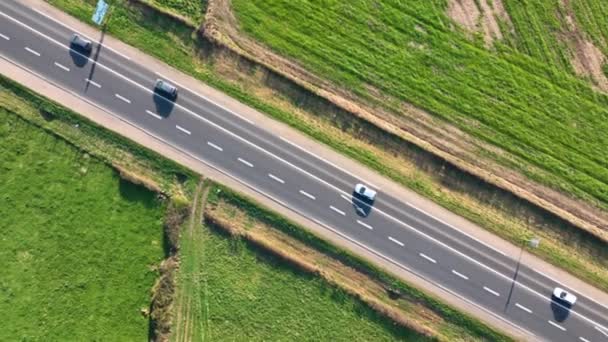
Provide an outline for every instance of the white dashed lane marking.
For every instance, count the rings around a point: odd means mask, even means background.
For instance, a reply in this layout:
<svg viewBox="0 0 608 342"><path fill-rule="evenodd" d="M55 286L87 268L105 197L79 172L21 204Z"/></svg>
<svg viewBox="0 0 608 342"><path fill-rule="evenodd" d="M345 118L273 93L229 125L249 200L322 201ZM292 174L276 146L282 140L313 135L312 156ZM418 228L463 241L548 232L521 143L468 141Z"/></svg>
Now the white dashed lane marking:
<svg viewBox="0 0 608 342"><path fill-rule="evenodd" d="M157 119L162 120L162 117L159 115L149 110L145 110L147 111L145 112L151 116L155 117Z"/></svg>
<svg viewBox="0 0 608 342"><path fill-rule="evenodd" d="M0 34L0 37L8 41L9 39L10 41L10 37L7 36L3 34Z"/></svg>
<svg viewBox="0 0 608 342"><path fill-rule="evenodd" d="M330 206L330 209L339 214L343 216L345 216L345 212L333 206Z"/></svg>
<svg viewBox="0 0 608 342"><path fill-rule="evenodd" d="M469 279L468 276L465 275L455 270L452 270L452 273L461 278L467 280Z"/></svg>
<svg viewBox="0 0 608 342"><path fill-rule="evenodd" d="M272 174L268 174L269 177L274 180L282 184L286 183L285 182L285 181Z"/></svg>
<svg viewBox="0 0 608 342"><path fill-rule="evenodd" d="M563 331L566 331L566 328L550 320L549 319L548 323L557 328Z"/></svg>
<svg viewBox="0 0 608 342"><path fill-rule="evenodd" d="M419 253L419 256L427 260L432 263L437 263L436 260L428 256L423 253Z"/></svg>
<svg viewBox="0 0 608 342"><path fill-rule="evenodd" d="M483 289L488 292L496 296L500 296L501 295L497 292L485 286L484 285Z"/></svg>
<svg viewBox="0 0 608 342"><path fill-rule="evenodd" d="M398 240L394 239L394 238L389 236L388 239L393 242L397 244L402 247L404 246L404 244Z"/></svg>
<svg viewBox="0 0 608 342"><path fill-rule="evenodd" d="M302 190L299 190L299 193L313 200L317 199L312 195Z"/></svg>
<svg viewBox="0 0 608 342"><path fill-rule="evenodd" d="M67 72L71 71L70 70L69 68L59 63L55 62L54 61L54 65L63 70Z"/></svg>
<svg viewBox="0 0 608 342"><path fill-rule="evenodd" d="M176 125L176 128L184 133L188 135L192 134L191 133L190 131L178 125Z"/></svg>
<svg viewBox="0 0 608 342"><path fill-rule="evenodd" d="M515 306L524 311L531 314L532 312L533 311L528 308L519 304L520 303L516 303Z"/></svg>
<svg viewBox="0 0 608 342"><path fill-rule="evenodd" d="M101 85L89 79L85 79L85 83L86 82L98 88L101 88Z"/></svg>
<svg viewBox="0 0 608 342"><path fill-rule="evenodd" d="M368 224L365 223L359 220L357 220L357 223L370 230L373 230L373 227Z"/></svg>
<svg viewBox="0 0 608 342"><path fill-rule="evenodd" d="M25 50L37 56L38 56L42 55L38 52L28 47L25 47Z"/></svg>
<svg viewBox="0 0 608 342"><path fill-rule="evenodd" d="M207 144L213 148L221 152L222 151L224 151L222 150L224 149L219 146L213 143L208 141Z"/></svg>
<svg viewBox="0 0 608 342"><path fill-rule="evenodd" d="M238 161L247 166L252 168L254 165L246 160L242 159L243 158L238 158Z"/></svg>
<svg viewBox="0 0 608 342"><path fill-rule="evenodd" d="M116 97L121 100L125 102L130 104L131 102L132 101L127 98L119 94L115 94Z"/></svg>

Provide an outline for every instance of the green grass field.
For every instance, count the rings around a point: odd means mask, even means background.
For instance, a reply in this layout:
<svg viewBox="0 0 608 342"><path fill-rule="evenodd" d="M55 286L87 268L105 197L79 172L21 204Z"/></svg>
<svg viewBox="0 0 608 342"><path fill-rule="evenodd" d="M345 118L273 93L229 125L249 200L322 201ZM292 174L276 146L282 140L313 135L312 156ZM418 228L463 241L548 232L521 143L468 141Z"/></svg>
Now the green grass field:
<svg viewBox="0 0 608 342"><path fill-rule="evenodd" d="M0 245L1 274L0 279L0 314L2 321L0 341L30 340L65 341L72 340L135 341L148 339L148 319L139 312L150 305L150 290L158 273L153 269L164 256L162 244L162 226L164 205L156 200L155 194L143 188L121 180L110 167L3 109L0 109L0 139L3 147L0 152L0 226L2 230Z"/></svg>
<svg viewBox="0 0 608 342"><path fill-rule="evenodd" d="M528 45L534 44L549 51L531 52L533 56L548 55L543 59L534 59L504 45L497 46L500 52L487 51L479 42L470 40L461 33L452 31L447 24L450 20L445 13L446 0L404 1L369 1L247 0L233 0L232 4L243 30L281 54L294 58L311 70L365 97L372 97L365 88L371 86L393 97L416 105L454 124L463 130L509 152L515 158L508 161L503 156L491 155L498 161L523 172L538 181L608 208L608 123L605 119L608 97L592 91L586 82L575 77L571 73L556 66L560 58L552 44L534 36L534 30L526 31ZM530 165L540 168L542 172L533 171ZM538 18L542 23L548 18Z"/></svg>
<svg viewBox="0 0 608 342"><path fill-rule="evenodd" d="M249 245L243 240L227 236L224 232L197 223L192 233L183 232L182 237L177 306L175 333L172 337L174 341L262 341L266 340L343 341L354 340L377 341L402 340L420 341L424 340L420 335L397 326L345 293L331 286L319 277L296 270L270 254Z"/></svg>

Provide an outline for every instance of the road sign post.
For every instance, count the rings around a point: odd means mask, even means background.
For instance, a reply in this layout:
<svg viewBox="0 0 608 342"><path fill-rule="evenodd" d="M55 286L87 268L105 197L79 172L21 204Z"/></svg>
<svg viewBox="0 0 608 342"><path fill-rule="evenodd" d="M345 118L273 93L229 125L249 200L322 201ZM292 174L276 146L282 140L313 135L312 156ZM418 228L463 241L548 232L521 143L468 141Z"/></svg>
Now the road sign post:
<svg viewBox="0 0 608 342"><path fill-rule="evenodd" d="M109 7L108 3L104 0L98 0L95 12L92 17L92 21L96 23L97 25L101 25L103 21Z"/></svg>

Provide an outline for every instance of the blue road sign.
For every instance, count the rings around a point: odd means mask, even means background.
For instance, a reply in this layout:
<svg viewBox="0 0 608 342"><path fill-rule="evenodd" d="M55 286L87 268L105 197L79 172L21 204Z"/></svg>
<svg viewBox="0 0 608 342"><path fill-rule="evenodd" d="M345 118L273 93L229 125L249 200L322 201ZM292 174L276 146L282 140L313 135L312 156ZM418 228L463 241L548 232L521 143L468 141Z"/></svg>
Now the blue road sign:
<svg viewBox="0 0 608 342"><path fill-rule="evenodd" d="M109 6L104 0L98 0L95 13L93 15L92 19L97 25L101 25L102 22Z"/></svg>

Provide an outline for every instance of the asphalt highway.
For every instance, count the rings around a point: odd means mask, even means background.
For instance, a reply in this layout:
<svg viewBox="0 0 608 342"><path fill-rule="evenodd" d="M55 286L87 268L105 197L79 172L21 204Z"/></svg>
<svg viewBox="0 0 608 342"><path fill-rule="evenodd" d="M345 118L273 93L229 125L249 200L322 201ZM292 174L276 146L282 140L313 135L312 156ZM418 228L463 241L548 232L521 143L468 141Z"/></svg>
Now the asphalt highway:
<svg viewBox="0 0 608 342"><path fill-rule="evenodd" d="M90 56L70 48L69 39L75 31L45 14L31 9L13 0L0 1L0 57L5 59L73 93L136 126L161 140L218 169L266 196L354 242L398 266L411 271L485 310L490 314L532 334L539 340L562 341L608 341L608 303L601 303L533 269L518 264L517 255L509 255L466 234L450 223L442 221L408 203L406 199L392 197L389 189L381 189L349 172L320 158L282 137L276 135L253 122L173 82L179 89L179 97L174 103L152 92L156 78L168 79L118 51L96 43ZM352 193L355 185L360 182L378 190L377 200L370 208ZM578 302L570 309L551 299L552 290L557 286L564 288L578 296Z"/></svg>

